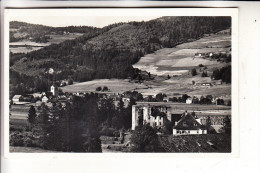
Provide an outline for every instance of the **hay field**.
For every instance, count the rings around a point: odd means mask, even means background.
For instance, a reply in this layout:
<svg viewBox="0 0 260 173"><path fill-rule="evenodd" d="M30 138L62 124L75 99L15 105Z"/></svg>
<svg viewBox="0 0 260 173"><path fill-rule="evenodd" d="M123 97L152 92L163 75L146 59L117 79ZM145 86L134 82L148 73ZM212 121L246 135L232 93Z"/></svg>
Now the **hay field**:
<svg viewBox="0 0 260 173"><path fill-rule="evenodd" d="M98 80L94 80L86 82L78 83L71 85L66 86L61 88L63 92L75 93L76 92L93 92L97 89L96 88L100 86L101 87L107 86L111 93L112 92L122 93L126 91L142 89L146 89L148 87L143 84L132 82L126 79L125 80L121 79L96 79Z"/></svg>
<svg viewBox="0 0 260 173"><path fill-rule="evenodd" d="M230 33L226 33L229 31L224 31L226 32L221 32L207 36L195 41L181 44L173 48L167 48L161 49L152 54L148 54L141 58L137 63L132 66L138 68L144 71L150 72L151 74L162 75L172 75L183 74L188 73L189 70L196 67L200 64L202 64L212 68L212 67L221 65L221 63L214 60L206 59L193 56L197 53L210 53L208 52L217 53L221 53L230 52L231 42L231 38Z"/></svg>

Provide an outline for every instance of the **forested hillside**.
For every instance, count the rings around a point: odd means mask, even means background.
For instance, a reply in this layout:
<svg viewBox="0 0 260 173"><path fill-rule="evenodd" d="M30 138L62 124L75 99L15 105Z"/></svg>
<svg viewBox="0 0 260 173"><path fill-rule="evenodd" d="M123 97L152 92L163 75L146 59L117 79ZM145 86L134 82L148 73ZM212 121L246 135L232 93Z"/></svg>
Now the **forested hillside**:
<svg viewBox="0 0 260 173"><path fill-rule="evenodd" d="M10 42L13 42L26 39L29 39L36 42L47 42L50 37L49 35L53 34L57 34L76 33L86 33L90 32L94 30L99 30L99 28L92 27L86 26L78 26L58 27L53 27L35 24L31 24L23 22L13 21L11 21L10 24L10 34L9 32L10 38Z"/></svg>
<svg viewBox="0 0 260 173"><path fill-rule="evenodd" d="M101 78L120 78L135 77L135 69L133 69L132 64L136 63L143 55L165 47L172 47L185 42L201 38L205 34L214 33L231 27L231 17L164 17L146 22L138 22L120 23L108 26L101 29L88 27L82 27L74 29L84 33L84 36L71 40L66 41L59 44L53 44L42 49L25 54L12 54L10 57L10 67L11 83L16 92L23 91L28 92L36 90L43 90L47 84L46 71L50 68L54 68L56 81L70 78L76 81L84 81ZM58 30L61 28L56 28L52 29L47 27L47 31ZM36 81L41 81L42 85L38 87ZM37 28L35 28L33 32L37 32Z"/></svg>

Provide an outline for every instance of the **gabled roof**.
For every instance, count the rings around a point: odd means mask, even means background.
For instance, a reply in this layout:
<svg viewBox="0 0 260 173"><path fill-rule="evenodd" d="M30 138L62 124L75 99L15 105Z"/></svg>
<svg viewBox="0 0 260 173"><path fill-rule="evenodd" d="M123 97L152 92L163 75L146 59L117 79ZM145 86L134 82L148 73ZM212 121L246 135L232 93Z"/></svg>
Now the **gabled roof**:
<svg viewBox="0 0 260 173"><path fill-rule="evenodd" d="M45 96L41 99L47 99L47 100L49 99Z"/></svg>
<svg viewBox="0 0 260 173"><path fill-rule="evenodd" d="M201 125L190 113L185 113L187 114L184 114L177 124L174 128L174 129L181 130L197 130L202 129L202 130L206 129L205 126Z"/></svg>
<svg viewBox="0 0 260 173"><path fill-rule="evenodd" d="M23 96L21 95L14 95L13 99L18 99Z"/></svg>

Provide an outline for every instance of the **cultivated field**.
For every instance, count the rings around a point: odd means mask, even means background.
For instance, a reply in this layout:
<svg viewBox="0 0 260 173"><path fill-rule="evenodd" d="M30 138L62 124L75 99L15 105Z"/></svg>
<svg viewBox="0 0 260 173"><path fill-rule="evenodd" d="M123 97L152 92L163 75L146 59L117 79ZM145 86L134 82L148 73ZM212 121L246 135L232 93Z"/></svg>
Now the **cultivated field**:
<svg viewBox="0 0 260 173"><path fill-rule="evenodd" d="M64 91L62 92L93 92L95 91L97 87L101 86L102 87L107 86L110 90L111 92L122 93L126 91L135 90L145 89L148 87L143 84L131 82L129 80L111 79L99 79L90 81L86 82L78 83L60 88Z"/></svg>
<svg viewBox="0 0 260 173"><path fill-rule="evenodd" d="M176 75L181 74L183 75L188 73L190 69L196 67L200 64L206 65L209 68L219 66L222 64L214 60L206 59L198 57L195 58L194 55L197 53L229 53L231 45L231 38L228 30L225 32L219 33L204 37L198 40L192 42L184 43L179 45L174 48L167 48L161 49L152 54L148 54L141 58L140 61L133 65L136 68L138 68L144 71L150 72L151 74L162 75Z"/></svg>
<svg viewBox="0 0 260 173"><path fill-rule="evenodd" d="M71 40L83 35L82 33L69 33L71 34L61 35L48 35L52 38L47 40L50 42L44 43L38 43L25 39L27 40L25 40L14 42L9 43L9 47L10 52L15 53L27 53L33 51L38 50L46 46L48 46L52 44L58 44L66 40Z"/></svg>

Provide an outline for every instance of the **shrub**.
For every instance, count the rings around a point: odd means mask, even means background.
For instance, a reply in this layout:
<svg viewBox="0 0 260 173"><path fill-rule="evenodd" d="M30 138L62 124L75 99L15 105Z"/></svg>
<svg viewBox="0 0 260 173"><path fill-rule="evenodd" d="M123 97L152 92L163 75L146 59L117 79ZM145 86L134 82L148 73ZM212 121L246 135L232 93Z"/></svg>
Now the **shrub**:
<svg viewBox="0 0 260 173"><path fill-rule="evenodd" d="M104 86L103 89L103 91L108 91L108 87L106 86Z"/></svg>
<svg viewBox="0 0 260 173"><path fill-rule="evenodd" d="M132 146L131 149L134 152L155 152L159 150L159 145L157 133L155 129L154 129L150 126L146 124L146 125L136 127L135 131L132 132L131 141Z"/></svg>
<svg viewBox="0 0 260 173"><path fill-rule="evenodd" d="M191 70L192 77L193 76L197 75L197 72L195 68Z"/></svg>
<svg viewBox="0 0 260 173"><path fill-rule="evenodd" d="M73 80L71 79L68 80L68 85L72 85L73 84Z"/></svg>
<svg viewBox="0 0 260 173"><path fill-rule="evenodd" d="M102 89L100 86L96 88L96 91L101 91Z"/></svg>
<svg viewBox="0 0 260 173"><path fill-rule="evenodd" d="M83 145L84 150L87 152L102 152L101 145L101 139L100 141L99 137L88 137L87 140Z"/></svg>
<svg viewBox="0 0 260 173"><path fill-rule="evenodd" d="M23 135L20 133L12 133L14 134L10 134L10 141L9 142L10 146L24 146L24 144Z"/></svg>
<svg viewBox="0 0 260 173"><path fill-rule="evenodd" d="M112 128L103 127L101 131L100 130L100 135L103 136L109 136L113 137L116 135L114 135L116 131L116 129Z"/></svg>
<svg viewBox="0 0 260 173"><path fill-rule="evenodd" d="M29 147L35 147L35 143L34 145L32 138L28 137L25 137L24 140L24 146Z"/></svg>
<svg viewBox="0 0 260 173"><path fill-rule="evenodd" d="M207 72L204 72L203 70L201 77L208 77L208 76Z"/></svg>

